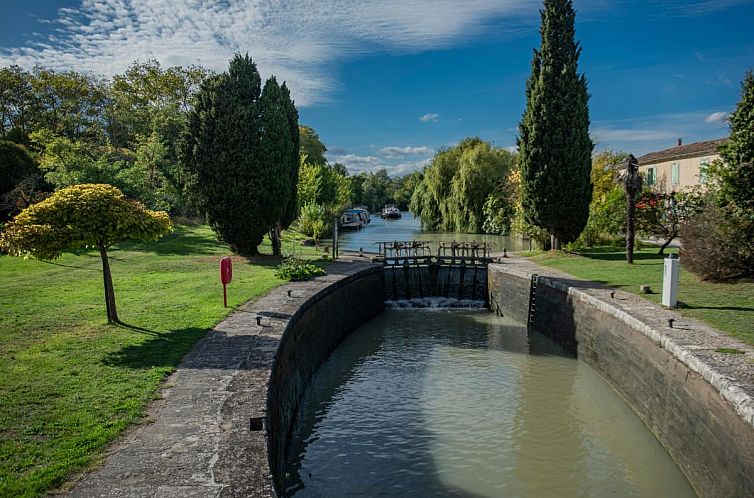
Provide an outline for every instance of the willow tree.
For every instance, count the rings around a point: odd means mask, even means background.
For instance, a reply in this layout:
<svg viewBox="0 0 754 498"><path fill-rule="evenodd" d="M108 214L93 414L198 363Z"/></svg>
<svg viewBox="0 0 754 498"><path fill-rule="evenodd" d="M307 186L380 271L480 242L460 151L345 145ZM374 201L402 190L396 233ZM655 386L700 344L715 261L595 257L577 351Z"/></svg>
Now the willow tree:
<svg viewBox="0 0 754 498"><path fill-rule="evenodd" d="M64 252L86 247L98 248L102 261L105 301L108 321L112 323L119 322L107 250L116 242L126 239L155 240L173 229L167 213L147 210L140 202L128 199L115 187L104 184L80 184L59 190L46 199L25 209L9 222L0 236L0 247L14 255L28 255L41 260L54 260Z"/></svg>
<svg viewBox="0 0 754 498"><path fill-rule="evenodd" d="M522 176L521 191L524 214L527 221L548 231L554 249L577 238L585 226L588 219L592 188L590 181L592 142L589 135L589 121L587 83L584 75L578 74L578 59L582 50L575 40L575 13L571 0L545 0L541 15L541 48L534 51L531 74L526 87L527 106L519 126L518 149Z"/></svg>

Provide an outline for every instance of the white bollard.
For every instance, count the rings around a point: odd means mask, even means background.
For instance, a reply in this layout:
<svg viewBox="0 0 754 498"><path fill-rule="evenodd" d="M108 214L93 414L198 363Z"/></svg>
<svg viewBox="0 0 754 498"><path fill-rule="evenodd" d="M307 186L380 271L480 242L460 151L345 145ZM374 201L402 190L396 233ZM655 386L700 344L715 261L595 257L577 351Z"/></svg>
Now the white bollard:
<svg viewBox="0 0 754 498"><path fill-rule="evenodd" d="M664 272L662 298L662 304L670 308L675 308L677 304L677 297L679 282L680 261L673 253L664 260Z"/></svg>

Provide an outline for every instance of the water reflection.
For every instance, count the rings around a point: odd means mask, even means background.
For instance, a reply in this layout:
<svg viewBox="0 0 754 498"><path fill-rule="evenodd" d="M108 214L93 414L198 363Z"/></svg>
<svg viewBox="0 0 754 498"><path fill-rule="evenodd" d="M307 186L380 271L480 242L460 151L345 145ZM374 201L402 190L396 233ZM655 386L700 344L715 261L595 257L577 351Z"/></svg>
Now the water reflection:
<svg viewBox="0 0 754 498"><path fill-rule="evenodd" d="M432 310L388 310L352 334L318 370L302 404L289 451L285 488L287 496L385 496L574 497L635 496L692 497L693 491L665 451L618 396L593 371L541 334L527 335L524 326L485 311L436 309Z"/></svg>
<svg viewBox="0 0 754 498"><path fill-rule="evenodd" d="M403 212L401 220L383 220L377 215L372 215L370 224L364 229L357 231L341 231L339 241L340 251L358 251L362 249L366 252L378 252L377 242L399 240L403 241L414 240L425 240L433 242L456 240L457 241L471 241L488 242L494 244L493 251L502 252L504 247L511 251L524 249L524 243L520 240L502 236L482 234L468 234L448 232L428 232L421 230L420 220L416 218L409 212ZM327 245L332 243L324 241Z"/></svg>

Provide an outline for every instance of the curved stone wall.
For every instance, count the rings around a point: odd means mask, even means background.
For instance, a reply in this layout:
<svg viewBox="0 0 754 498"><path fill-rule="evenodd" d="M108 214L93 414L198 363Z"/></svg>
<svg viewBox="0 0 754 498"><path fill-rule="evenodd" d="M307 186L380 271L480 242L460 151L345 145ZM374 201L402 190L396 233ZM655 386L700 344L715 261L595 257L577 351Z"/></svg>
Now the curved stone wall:
<svg viewBox="0 0 754 498"><path fill-rule="evenodd" d="M345 275L310 293L291 315L282 334L272 366L268 385L266 422L270 470L278 490L284 470L286 449L298 403L314 372L342 340L346 336L362 324L380 313L384 309L382 265L370 265Z"/></svg>
<svg viewBox="0 0 754 498"><path fill-rule="evenodd" d="M754 497L754 389L754 350L704 325L657 306L635 295L618 291L611 297L612 289L586 282L519 260L510 260L504 264L490 265L488 277L491 309L526 323L530 318L531 275L536 274L535 304L531 318L532 327L575 347L579 359L590 365L621 395L670 453L701 497ZM717 348L738 348L746 353L733 355L717 352ZM668 317L675 320L673 328L669 328Z"/></svg>

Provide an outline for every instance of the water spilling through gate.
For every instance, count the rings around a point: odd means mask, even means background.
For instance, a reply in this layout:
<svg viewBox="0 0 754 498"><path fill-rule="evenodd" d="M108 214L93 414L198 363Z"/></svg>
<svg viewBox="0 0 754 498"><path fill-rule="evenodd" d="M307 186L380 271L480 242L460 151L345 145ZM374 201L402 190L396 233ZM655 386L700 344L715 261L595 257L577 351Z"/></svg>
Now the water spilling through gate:
<svg viewBox="0 0 754 498"><path fill-rule="evenodd" d="M380 257L384 266L383 276L386 302L391 303L410 301L430 303L427 307L434 307L426 298L443 298L446 306L451 303L456 303L460 306L468 307L470 302L487 304L487 264L492 261L491 255L492 245L484 242L439 242L434 248L429 241L411 240L413 241L399 241L379 242Z"/></svg>

